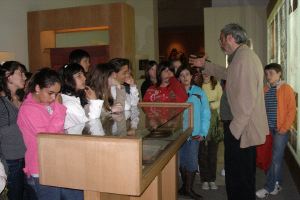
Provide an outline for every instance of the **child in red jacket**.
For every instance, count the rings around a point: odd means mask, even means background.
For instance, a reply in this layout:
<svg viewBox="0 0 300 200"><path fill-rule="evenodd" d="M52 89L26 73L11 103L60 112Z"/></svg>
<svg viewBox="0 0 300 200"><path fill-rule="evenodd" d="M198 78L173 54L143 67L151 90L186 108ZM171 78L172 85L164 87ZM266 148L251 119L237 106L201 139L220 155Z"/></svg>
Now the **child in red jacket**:
<svg viewBox="0 0 300 200"><path fill-rule="evenodd" d="M173 72L170 69L170 63L166 61L160 63L157 69L157 81L156 85L153 85L148 88L145 95L143 99L143 101L148 102L186 102L186 101L188 97L184 87L174 76Z"/></svg>

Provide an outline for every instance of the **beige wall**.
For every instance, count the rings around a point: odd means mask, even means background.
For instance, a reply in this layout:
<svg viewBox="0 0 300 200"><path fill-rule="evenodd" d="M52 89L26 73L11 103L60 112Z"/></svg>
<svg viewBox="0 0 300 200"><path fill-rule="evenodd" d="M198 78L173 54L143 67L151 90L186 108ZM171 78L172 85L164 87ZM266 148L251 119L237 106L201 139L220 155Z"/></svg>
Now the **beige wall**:
<svg viewBox="0 0 300 200"><path fill-rule="evenodd" d="M15 59L27 65L28 65L28 54L27 31L27 12L32 11L62 8L98 4L120 2L125 2L132 6L135 10L136 50L137 57L143 57L151 59L157 59L158 57L157 23L157 18L155 13L157 9L157 0L149 0L145 1L135 0L50 0L9 0L1 0L0 11L0 24L1 28L0 47L0 51L7 51L15 53Z"/></svg>
<svg viewBox="0 0 300 200"><path fill-rule="evenodd" d="M135 64L138 68L138 59L153 59L158 61L158 30L157 7L157 0L126 0L125 2L134 7L135 11L135 29L136 59ZM143 71L137 70L136 78L138 78L145 73Z"/></svg>
<svg viewBox="0 0 300 200"><path fill-rule="evenodd" d="M246 6L244 7L225 7L205 8L204 13L205 46L205 50L208 55L210 60L215 63L225 66L225 57L224 53L220 50L218 41L221 29L228 23L237 23L246 29L249 37L252 41L254 50L260 58L264 66L267 61L267 43L266 12L264 7L258 7Z"/></svg>

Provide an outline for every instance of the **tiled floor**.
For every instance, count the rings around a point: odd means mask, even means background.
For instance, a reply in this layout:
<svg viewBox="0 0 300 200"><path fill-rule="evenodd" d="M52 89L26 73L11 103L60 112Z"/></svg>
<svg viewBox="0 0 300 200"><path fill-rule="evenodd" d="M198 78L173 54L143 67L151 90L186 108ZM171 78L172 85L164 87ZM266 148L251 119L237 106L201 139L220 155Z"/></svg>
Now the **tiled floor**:
<svg viewBox="0 0 300 200"><path fill-rule="evenodd" d="M218 156L217 177L216 183L220 189L216 190L208 190L206 191L201 189L201 185L199 175L196 176L196 179L194 185L194 190L201 194L204 198L206 200L225 200L227 199L226 195L225 182L225 178L221 175L221 171L223 167L224 163L224 148L223 143L220 143L219 148ZM283 188L283 189L278 195L274 196L270 196L266 199L271 200L300 200L300 196L294 183L291 176L286 164L284 164L283 181L284 179ZM257 169L256 178L256 185L257 189L260 189L264 184L265 180L265 176L263 172L261 170ZM183 200L185 199L179 197L178 200Z"/></svg>

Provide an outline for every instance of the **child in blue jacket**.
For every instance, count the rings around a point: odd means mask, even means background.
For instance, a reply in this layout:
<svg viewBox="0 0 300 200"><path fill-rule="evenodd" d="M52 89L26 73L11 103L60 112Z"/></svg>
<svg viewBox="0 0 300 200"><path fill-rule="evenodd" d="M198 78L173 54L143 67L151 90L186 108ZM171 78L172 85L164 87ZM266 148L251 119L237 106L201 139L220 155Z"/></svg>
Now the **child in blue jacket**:
<svg viewBox="0 0 300 200"><path fill-rule="evenodd" d="M193 115L194 125L192 135L188 139L183 145L180 150L180 171L183 183L179 193L181 195L190 197L194 199L202 199L202 196L196 193L192 190L195 175L198 168L198 153L199 145L200 141L204 139L208 132L210 124L210 116L211 116L209 104L207 97L203 90L199 86L194 85L192 77L193 72L191 67L183 66L177 70L176 75L184 86L188 94L188 102L193 104Z"/></svg>

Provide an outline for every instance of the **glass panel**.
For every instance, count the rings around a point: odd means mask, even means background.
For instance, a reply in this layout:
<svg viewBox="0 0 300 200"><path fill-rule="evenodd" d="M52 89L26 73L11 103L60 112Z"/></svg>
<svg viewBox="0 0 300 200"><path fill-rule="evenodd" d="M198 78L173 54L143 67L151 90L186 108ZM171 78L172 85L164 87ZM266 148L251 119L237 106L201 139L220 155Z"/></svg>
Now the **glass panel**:
<svg viewBox="0 0 300 200"><path fill-rule="evenodd" d="M99 136L113 136L120 137L124 136L137 137L141 137L135 132L145 132L144 135L148 134L150 133L143 128L140 124L140 108L136 107L131 109L132 110L116 114L107 114L101 113L100 119L94 119L82 124L78 124L78 125L65 130L65 133L70 134L84 135ZM140 131L138 131L138 127L142 127Z"/></svg>
<svg viewBox="0 0 300 200"><path fill-rule="evenodd" d="M136 139L142 139L142 148L143 150L142 155L143 169L148 167L165 151L167 151L168 147L180 137L191 125L190 120L189 109L186 107L179 107L169 106L167 104L163 106L153 106L137 107L123 113L115 114L109 114L98 119L92 120L84 124L80 124L65 130L66 133L71 134L98 136L107 136L124 137Z"/></svg>
<svg viewBox="0 0 300 200"><path fill-rule="evenodd" d="M170 147L172 143L176 141L179 137L182 134L189 128L190 128L189 124L190 120L187 108L183 113L183 108L167 108L170 109L168 113L173 112L177 113L168 121L164 123L159 127L150 131L150 134L143 138L143 154L142 159L143 165L143 169L145 169L151 165L164 151L168 151L168 147Z"/></svg>
<svg viewBox="0 0 300 200"><path fill-rule="evenodd" d="M136 107L128 111L116 114L101 114L100 119L91 120L85 123L84 123L70 128L64 131L69 134L85 135L102 136L128 136L138 138L142 138L148 136L149 134L153 137L165 137L161 134L169 133L175 129L178 122L177 116L182 115L182 113L185 108L181 107Z"/></svg>

